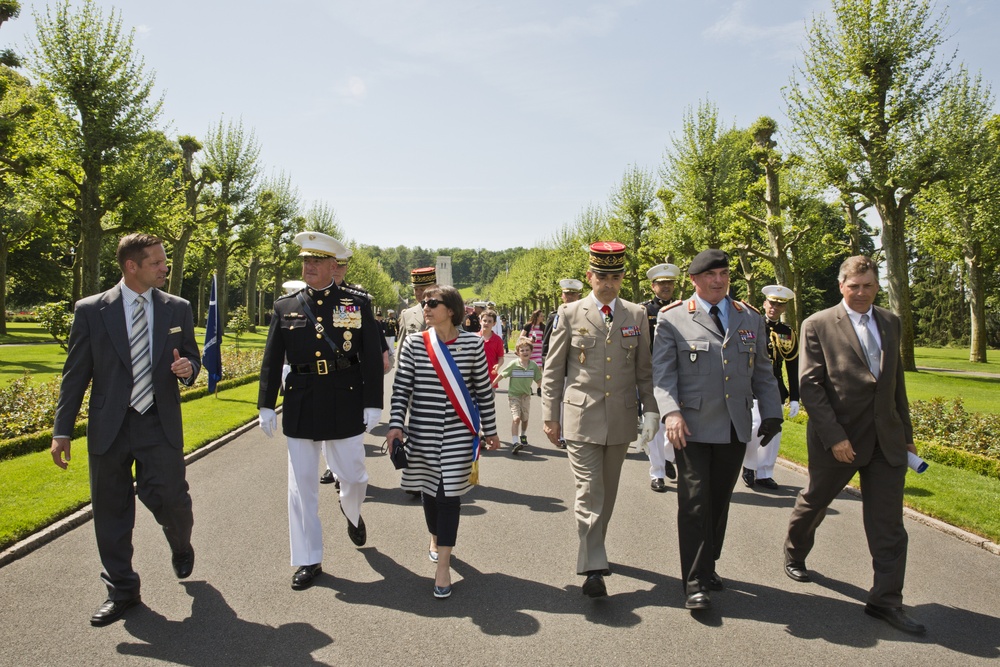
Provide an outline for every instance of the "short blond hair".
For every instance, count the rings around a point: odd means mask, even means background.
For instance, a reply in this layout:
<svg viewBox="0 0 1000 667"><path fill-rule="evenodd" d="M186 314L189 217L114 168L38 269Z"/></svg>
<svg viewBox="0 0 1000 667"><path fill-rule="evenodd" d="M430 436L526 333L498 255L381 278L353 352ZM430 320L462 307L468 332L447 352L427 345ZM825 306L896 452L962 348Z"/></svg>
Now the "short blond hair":
<svg viewBox="0 0 1000 667"><path fill-rule="evenodd" d="M529 351L532 351L534 347L534 342L529 338L524 337L520 337L515 345L515 352L524 346L529 348Z"/></svg>

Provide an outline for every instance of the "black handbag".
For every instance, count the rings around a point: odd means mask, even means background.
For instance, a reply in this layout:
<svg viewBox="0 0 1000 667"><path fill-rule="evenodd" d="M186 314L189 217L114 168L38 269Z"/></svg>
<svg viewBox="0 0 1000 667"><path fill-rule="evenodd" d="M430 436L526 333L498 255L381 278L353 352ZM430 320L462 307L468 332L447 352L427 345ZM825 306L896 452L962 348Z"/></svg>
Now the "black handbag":
<svg viewBox="0 0 1000 667"><path fill-rule="evenodd" d="M405 450L405 445L403 441L397 438L391 445L389 455L395 469L399 470L407 467L408 463Z"/></svg>

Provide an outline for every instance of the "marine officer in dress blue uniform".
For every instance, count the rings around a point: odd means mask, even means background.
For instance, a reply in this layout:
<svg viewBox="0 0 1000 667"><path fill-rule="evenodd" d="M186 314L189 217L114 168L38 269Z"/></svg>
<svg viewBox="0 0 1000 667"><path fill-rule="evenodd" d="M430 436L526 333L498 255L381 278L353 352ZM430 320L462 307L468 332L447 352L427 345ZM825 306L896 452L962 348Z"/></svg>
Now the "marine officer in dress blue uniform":
<svg viewBox="0 0 1000 667"><path fill-rule="evenodd" d="M789 325L780 320L786 309L788 301L794 298L794 292L785 286L777 285L767 285L761 290L765 298L763 309L768 336L768 349L774 374L777 381L782 402L789 398L789 419L794 418L799 412L799 394L798 361L799 350L798 337ZM779 431L766 446L760 447L760 438L755 435L747 444L742 477L746 486L753 489L755 485L775 491L780 486L773 480L773 470L779 453L781 436ZM761 423L756 399L753 412L754 424L753 429L755 432ZM788 384L786 389L782 371L783 366L787 369Z"/></svg>
<svg viewBox="0 0 1000 667"><path fill-rule="evenodd" d="M670 263L664 263L651 267L647 272L654 298L642 304L646 310L650 328L650 344L652 348L658 314L663 307L673 302L676 282L680 275L680 268ZM650 461L650 489L661 494L666 491L665 478L676 479L676 470L674 466L675 454L672 446L666 441L664 424L660 422L656 435L648 445L647 454Z"/></svg>
<svg viewBox="0 0 1000 667"><path fill-rule="evenodd" d="M296 568L291 587L297 591L309 587L322 571L323 543L318 504L320 450L326 445L332 469L340 481L340 505L348 524L348 535L355 545L362 546L368 537L360 508L366 494L368 478L365 466L364 433L379 423L383 404L383 370L380 333L367 294L347 286L339 286L333 281L338 256L346 257L350 251L333 237L316 232L301 232L293 241L302 248L304 289L276 301L262 363L258 401L260 427L270 438L278 427L274 410L286 358L291 372L286 376L282 425L289 451L288 493L291 564Z"/></svg>

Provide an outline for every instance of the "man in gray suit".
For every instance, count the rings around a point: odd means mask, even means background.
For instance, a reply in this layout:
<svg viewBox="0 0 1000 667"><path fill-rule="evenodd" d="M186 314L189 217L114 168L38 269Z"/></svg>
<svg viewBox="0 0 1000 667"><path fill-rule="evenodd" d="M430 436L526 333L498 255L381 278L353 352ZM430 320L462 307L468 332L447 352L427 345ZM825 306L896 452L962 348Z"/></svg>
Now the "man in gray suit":
<svg viewBox="0 0 1000 667"><path fill-rule="evenodd" d="M765 445L780 429L782 414L779 392L767 352L767 337L763 317L746 304L729 298L729 257L724 251L712 249L697 254L688 270L696 292L690 299L665 306L658 316L653 353L654 390L668 439L675 449L678 472L678 528L682 575L687 609L708 609L711 605L708 590L722 590L724 586L714 567L721 554L732 492L741 470L746 443L751 437L753 399L757 397L762 421L759 432Z"/></svg>
<svg viewBox="0 0 1000 667"><path fill-rule="evenodd" d="M648 321L643 307L618 298L624 275L625 246L615 242L592 243L587 279L594 291L579 301L563 304L559 308L543 370L542 389L543 428L551 443L557 446L563 436L576 484L575 514L580 542L577 565L578 574L586 576L581 592L591 598L608 595L603 577L611 574L604 542L616 499L621 469L630 444L639 435L636 420L638 399L651 410L644 415L642 442L650 442L658 427L659 415L650 408L655 406L652 388ZM560 410L564 421L560 427Z"/></svg>
<svg viewBox="0 0 1000 667"><path fill-rule="evenodd" d="M191 545L192 506L185 475L179 384L192 385L200 369L200 356L195 339L190 303L160 290L169 271L162 241L153 235L138 233L121 238L116 255L123 279L109 291L82 299L76 305L56 413L51 452L55 464L64 470L69 464L72 432L86 389L91 384L87 437L91 498L98 549L104 570L101 577L108 590L108 599L91 618L92 625L104 626L120 618L127 609L140 602L140 578L132 567L132 534L135 516L132 467L135 463L137 494L161 526L173 553L172 564L177 578L187 578L193 569L194 551Z"/></svg>
<svg viewBox="0 0 1000 667"><path fill-rule="evenodd" d="M853 477L860 473L864 525L874 569L874 580L864 612L910 634L924 634L925 627L908 616L901 607L908 539L903 523L903 495L908 452L916 454L900 355L900 321L892 312L872 305L879 290L877 265L867 256L848 257L839 270L839 286L844 301L806 319L801 330L800 396L809 416L807 431L809 479L807 488L799 494L791 517L785 547L785 574L800 583L811 580L804 561L814 545L815 531L824 518L827 507Z"/></svg>

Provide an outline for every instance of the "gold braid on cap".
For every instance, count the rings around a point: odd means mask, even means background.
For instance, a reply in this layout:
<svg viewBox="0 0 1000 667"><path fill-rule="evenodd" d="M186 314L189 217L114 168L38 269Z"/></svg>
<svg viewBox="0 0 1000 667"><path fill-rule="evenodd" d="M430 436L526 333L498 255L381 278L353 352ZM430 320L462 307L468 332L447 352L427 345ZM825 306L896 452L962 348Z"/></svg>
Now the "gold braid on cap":
<svg viewBox="0 0 1000 667"><path fill-rule="evenodd" d="M597 255L592 254L589 263L592 268L608 270L609 272L614 271L621 271L624 267L624 254L619 253L611 256Z"/></svg>
<svg viewBox="0 0 1000 667"><path fill-rule="evenodd" d="M798 356L799 352L797 349L797 335L793 329L790 336L787 340L782 339L776 330L770 332L770 339L772 347L776 355L780 356L782 360L788 361L793 360Z"/></svg>

